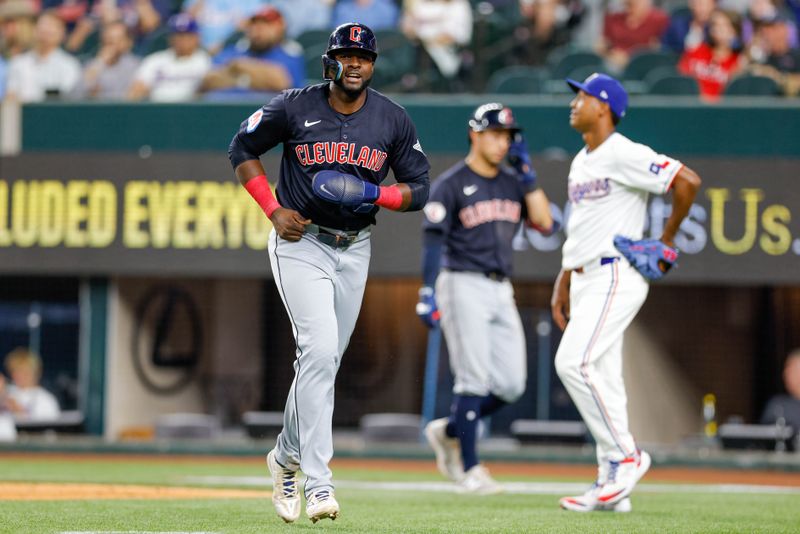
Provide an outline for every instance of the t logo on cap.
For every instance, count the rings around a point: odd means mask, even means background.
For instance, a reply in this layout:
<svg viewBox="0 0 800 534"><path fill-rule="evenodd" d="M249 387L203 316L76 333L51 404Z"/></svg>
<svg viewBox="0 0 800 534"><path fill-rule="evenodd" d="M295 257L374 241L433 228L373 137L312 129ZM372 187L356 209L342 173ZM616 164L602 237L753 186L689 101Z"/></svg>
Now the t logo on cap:
<svg viewBox="0 0 800 534"><path fill-rule="evenodd" d="M619 119L624 118L628 103L628 94L620 82L610 76L600 73L593 73L582 83L569 79L565 80L575 93L582 91L608 104L612 113Z"/></svg>

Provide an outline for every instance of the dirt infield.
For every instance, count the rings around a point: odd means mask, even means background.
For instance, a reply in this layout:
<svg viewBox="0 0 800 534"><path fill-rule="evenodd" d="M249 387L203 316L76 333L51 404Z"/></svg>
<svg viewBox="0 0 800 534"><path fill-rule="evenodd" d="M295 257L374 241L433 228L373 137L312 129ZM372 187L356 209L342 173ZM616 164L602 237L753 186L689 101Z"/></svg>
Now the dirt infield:
<svg viewBox="0 0 800 534"><path fill-rule="evenodd" d="M28 483L2 482L0 486L0 501L65 500L84 500L145 499L149 500L182 499L270 498L271 492L266 491L227 489L214 489L187 487L98 484L68 483Z"/></svg>

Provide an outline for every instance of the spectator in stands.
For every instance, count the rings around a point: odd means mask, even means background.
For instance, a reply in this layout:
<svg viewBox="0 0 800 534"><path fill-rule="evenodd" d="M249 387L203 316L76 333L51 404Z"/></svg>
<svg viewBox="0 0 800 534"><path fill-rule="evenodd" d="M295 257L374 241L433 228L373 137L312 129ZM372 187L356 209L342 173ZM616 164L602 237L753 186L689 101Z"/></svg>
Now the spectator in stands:
<svg viewBox="0 0 800 534"><path fill-rule="evenodd" d="M126 98L135 74L140 62L139 58L131 53L132 41L128 28L121 20L106 25L102 30L100 46L96 57L84 67L82 78L74 94L75 98L82 98L112 100L121 100Z"/></svg>
<svg viewBox="0 0 800 534"><path fill-rule="evenodd" d="M72 52L78 52L90 34L108 24L112 22L121 21L128 27L136 47L145 48L156 35L163 22L167 20L173 9L173 0L95 0L88 12L77 21L65 44L65 48Z"/></svg>
<svg viewBox="0 0 800 534"><path fill-rule="evenodd" d="M666 50L680 54L687 50L693 49L700 45L706 38L708 24L711 14L716 7L716 0L688 0L689 13L676 15L672 17L669 25L662 39L663 46Z"/></svg>
<svg viewBox="0 0 800 534"><path fill-rule="evenodd" d="M68 32L72 30L78 21L87 14L91 3L91 0L43 0L37 2L42 10L51 10L57 14L65 24Z"/></svg>
<svg viewBox="0 0 800 534"><path fill-rule="evenodd" d="M582 20L585 13L585 7L582 0L519 0L519 8L522 19L522 24L515 32L515 39L520 42L520 55L523 63L535 65L542 64L548 55L553 49L571 42L572 31Z"/></svg>
<svg viewBox="0 0 800 534"><path fill-rule="evenodd" d="M756 32L756 28L761 21L773 20L778 17L783 17L788 25L790 42L792 47L798 47L798 32L795 22L791 20L791 16L789 12L783 9L783 7L776 4L776 0L749 0L746 10L746 14L742 24L742 32L743 42L748 46L752 41Z"/></svg>
<svg viewBox="0 0 800 534"><path fill-rule="evenodd" d="M33 45L36 11L30 0L6 0L0 4L0 54L7 59L28 51Z"/></svg>
<svg viewBox="0 0 800 534"><path fill-rule="evenodd" d="M198 24L190 15L183 13L174 16L169 20L170 36L170 47L166 50L153 53L144 59L136 73L135 79L128 96L133 100L140 100L148 98L153 101L172 102L192 100L211 66L211 59L207 52L201 49Z"/></svg>
<svg viewBox="0 0 800 534"><path fill-rule="evenodd" d="M756 27L756 32L750 48L750 58L753 63L750 67L750 72L772 78L780 85L783 92L789 96L797 96L800 92L800 50L791 47L790 21L781 15L777 13L774 17L760 21Z"/></svg>
<svg viewBox="0 0 800 534"><path fill-rule="evenodd" d="M50 420L58 418L60 414L60 408L55 396L39 385L42 371L41 359L33 352L25 348L16 348L5 357L5 367L11 379L11 384L6 384L4 376L0 375L0 404L19 421L33 421Z"/></svg>
<svg viewBox="0 0 800 534"><path fill-rule="evenodd" d="M338 0L333 9L331 26L335 27L348 22L357 22L363 24L376 32L386 29L392 30L398 28L400 11L394 0Z"/></svg>
<svg viewBox="0 0 800 534"><path fill-rule="evenodd" d="M212 55L216 54L224 48L227 40L243 30L250 16L264 7L266 0L184 0L183 9L190 14L198 21L202 46Z"/></svg>
<svg viewBox="0 0 800 534"><path fill-rule="evenodd" d="M700 88L700 95L703 100L710 102L715 102L719 100L729 80L743 69L746 57L742 54L741 21L741 16L735 12L724 10L715 10L711 16L709 26L708 38L697 47L684 53L679 62L678 68L681 73L696 78Z"/></svg>
<svg viewBox="0 0 800 534"><path fill-rule="evenodd" d="M598 53L605 58L608 68L613 72L622 72L627 65L632 54L641 50L660 48L660 41L669 23L669 16L663 11L654 7L651 0L624 0L624 11L606 14L603 27L603 37L598 46Z"/></svg>
<svg viewBox="0 0 800 534"><path fill-rule="evenodd" d="M459 73L462 63L461 49L470 43L472 36L472 11L468 0L412 0L404 2L404 14L401 27L406 36L413 41L420 43L432 60L440 74L447 80L454 80Z"/></svg>
<svg viewBox="0 0 800 534"><path fill-rule="evenodd" d="M271 0L270 4L280 10L286 22L286 33L289 38L294 39L308 31L319 30L332 30L331 22L332 10L335 0Z"/></svg>
<svg viewBox="0 0 800 534"><path fill-rule="evenodd" d="M270 5L250 17L246 30L246 38L239 43L230 45L214 58L213 62L216 68L207 74L201 87L202 91L210 91L211 96L234 96L238 98L259 95L263 96L263 92L274 92L293 87L302 87L305 82L305 62L302 49L295 41L285 41L285 22L280 11Z"/></svg>
<svg viewBox="0 0 800 534"><path fill-rule="evenodd" d="M33 48L29 51L12 58L9 64L6 97L24 102L35 102L51 98L63 97L71 92L79 81L81 68L78 60L60 48L65 34L65 24L54 11L43 11L38 18L35 28Z"/></svg>
<svg viewBox="0 0 800 534"><path fill-rule="evenodd" d="M800 348L796 348L788 355L784 365L783 378L786 393L773 396L768 402L760 419L760 424L776 424L783 417L783 423L793 428L796 434L800 429Z"/></svg>

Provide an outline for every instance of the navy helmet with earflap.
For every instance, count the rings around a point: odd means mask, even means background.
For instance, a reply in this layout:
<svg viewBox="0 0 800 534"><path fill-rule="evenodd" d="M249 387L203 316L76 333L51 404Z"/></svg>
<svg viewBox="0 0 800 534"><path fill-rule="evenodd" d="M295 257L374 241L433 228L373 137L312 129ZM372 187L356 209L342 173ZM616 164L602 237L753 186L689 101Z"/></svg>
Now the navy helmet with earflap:
<svg viewBox="0 0 800 534"><path fill-rule="evenodd" d="M349 49L358 49L366 52L374 62L378 55L377 42L374 32L368 27L362 24L351 22L340 25L331 33L326 51L322 56L323 68L323 79L335 81L341 79L343 67L333 56L334 51Z"/></svg>
<svg viewBox="0 0 800 534"><path fill-rule="evenodd" d="M476 132L481 132L491 129L501 129L508 130L514 133L520 132L522 129L516 122L511 109L500 103L493 102L481 105L476 109L468 123L470 129Z"/></svg>

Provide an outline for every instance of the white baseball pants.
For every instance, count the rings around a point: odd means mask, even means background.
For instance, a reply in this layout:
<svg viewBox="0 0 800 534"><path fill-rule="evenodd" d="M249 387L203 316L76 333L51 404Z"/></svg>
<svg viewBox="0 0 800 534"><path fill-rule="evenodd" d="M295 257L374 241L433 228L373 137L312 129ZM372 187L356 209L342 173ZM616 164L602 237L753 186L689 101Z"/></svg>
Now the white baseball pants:
<svg viewBox="0 0 800 534"><path fill-rule="evenodd" d="M556 354L555 365L557 372L596 441L598 461L619 460L635 454L636 444L628 428L627 398L622 375L622 356L623 334L645 301L649 287L645 279L624 259L601 266L598 260L584 268L584 273L572 272L570 291L570 318Z"/></svg>

